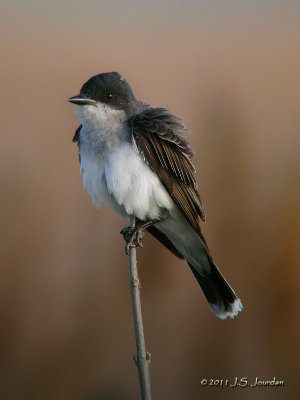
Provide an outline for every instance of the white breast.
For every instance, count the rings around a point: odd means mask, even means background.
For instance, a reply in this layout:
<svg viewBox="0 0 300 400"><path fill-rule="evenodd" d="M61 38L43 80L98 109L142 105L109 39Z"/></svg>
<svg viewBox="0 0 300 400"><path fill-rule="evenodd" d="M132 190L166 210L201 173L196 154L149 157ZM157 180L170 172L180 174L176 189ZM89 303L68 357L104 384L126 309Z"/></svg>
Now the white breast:
<svg viewBox="0 0 300 400"><path fill-rule="evenodd" d="M125 218L126 218L127 214L123 206L118 204L114 197L109 193L105 176L105 164L102 160L95 157L91 157L84 153L81 156L81 172L83 176L83 185L91 197L93 203L96 207L100 207L101 203L107 204L116 212Z"/></svg>
<svg viewBox="0 0 300 400"><path fill-rule="evenodd" d="M126 128L123 111L110 110L104 107L79 106L78 114L83 124L80 134L80 147L81 169L84 187L90 195L94 204L99 207L102 202L107 204L115 211L123 216L134 215L140 219L158 219L165 210L172 210L175 206L171 198L157 176L142 159L133 145L128 140L129 133Z"/></svg>
<svg viewBox="0 0 300 400"><path fill-rule="evenodd" d="M158 177L141 158L134 147L128 143L123 143L121 146L109 154L105 167L105 176L108 192L113 196L117 203L123 206L128 215L134 215L140 219L156 219L160 217L165 210L170 210L174 207L174 203L166 190L160 181Z"/></svg>

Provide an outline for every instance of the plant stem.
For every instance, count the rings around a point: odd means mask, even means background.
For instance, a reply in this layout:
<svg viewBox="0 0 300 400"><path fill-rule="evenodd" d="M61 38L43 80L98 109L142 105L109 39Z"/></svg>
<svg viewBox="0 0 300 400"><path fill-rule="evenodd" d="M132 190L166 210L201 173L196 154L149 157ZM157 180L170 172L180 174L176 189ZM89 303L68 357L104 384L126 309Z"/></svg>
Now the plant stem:
<svg viewBox="0 0 300 400"><path fill-rule="evenodd" d="M137 355L133 357L138 369L141 394L142 400L151 400L150 373L150 354L146 352L142 315L140 295L140 286L137 269L136 248L134 247L130 247L129 252L129 259L130 281L132 304L133 310L135 331ZM135 227L136 222L134 217L131 217L130 223L131 227Z"/></svg>

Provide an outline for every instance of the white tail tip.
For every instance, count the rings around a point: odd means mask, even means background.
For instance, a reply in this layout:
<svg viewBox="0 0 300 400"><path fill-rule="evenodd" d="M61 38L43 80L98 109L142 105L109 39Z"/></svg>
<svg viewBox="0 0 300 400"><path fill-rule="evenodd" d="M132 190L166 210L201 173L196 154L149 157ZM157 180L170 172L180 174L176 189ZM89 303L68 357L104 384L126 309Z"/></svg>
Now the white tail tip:
<svg viewBox="0 0 300 400"><path fill-rule="evenodd" d="M231 305L231 310L224 310L224 306L222 307L219 306L215 304L210 304L210 306L211 308L218 318L223 319L230 318L234 318L238 313L242 311L243 307L243 306L240 299L238 297Z"/></svg>

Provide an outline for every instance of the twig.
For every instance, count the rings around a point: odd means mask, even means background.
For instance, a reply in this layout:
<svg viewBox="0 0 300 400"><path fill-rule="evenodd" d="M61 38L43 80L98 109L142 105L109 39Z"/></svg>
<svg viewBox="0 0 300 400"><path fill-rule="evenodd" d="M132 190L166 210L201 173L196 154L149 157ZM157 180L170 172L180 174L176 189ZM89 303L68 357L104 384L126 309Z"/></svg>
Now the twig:
<svg viewBox="0 0 300 400"><path fill-rule="evenodd" d="M142 315L140 295L140 286L137 269L136 248L134 247L130 247L129 252L129 259L130 281L132 303L134 319L137 354L133 358L138 369L140 385L141 395L142 400L151 400L150 373L150 354L146 352ZM130 223L133 228L135 227L135 218L131 217Z"/></svg>

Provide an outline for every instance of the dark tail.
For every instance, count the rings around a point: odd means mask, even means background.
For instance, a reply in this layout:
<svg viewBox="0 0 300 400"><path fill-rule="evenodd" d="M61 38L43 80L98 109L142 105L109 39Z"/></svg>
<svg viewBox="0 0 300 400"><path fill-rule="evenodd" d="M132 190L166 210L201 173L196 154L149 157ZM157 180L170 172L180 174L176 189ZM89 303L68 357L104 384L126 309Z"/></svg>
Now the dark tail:
<svg viewBox="0 0 300 400"><path fill-rule="evenodd" d="M234 318L243 308L242 304L240 300L225 279L215 264L211 260L210 265L210 271L208 272L202 269L200 274L190 263L189 265L203 292L212 310L216 316L222 319L226 319L228 317Z"/></svg>
<svg viewBox="0 0 300 400"><path fill-rule="evenodd" d="M178 226L174 226L169 229L167 223L164 228L162 224L159 229L153 226L147 229L150 233L178 257L186 260L199 284L212 310L216 316L222 319L229 317L234 318L243 308L242 303L225 279L213 261L204 239L202 235L198 233L188 224L182 227L182 221L178 221Z"/></svg>

